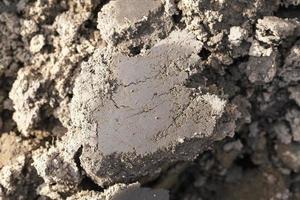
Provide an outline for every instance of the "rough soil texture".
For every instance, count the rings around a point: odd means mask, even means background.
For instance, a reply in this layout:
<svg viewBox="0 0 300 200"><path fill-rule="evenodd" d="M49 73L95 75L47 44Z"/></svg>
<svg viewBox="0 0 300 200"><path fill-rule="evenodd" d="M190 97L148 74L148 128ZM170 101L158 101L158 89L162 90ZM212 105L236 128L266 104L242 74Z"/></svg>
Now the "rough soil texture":
<svg viewBox="0 0 300 200"><path fill-rule="evenodd" d="M300 2L296 0L125 0L90 0L86 1L56 0L2 0L0 4L0 199L67 199L71 200L92 199L122 200L131 199L187 199L219 200L260 199L280 200L300 199Z"/></svg>

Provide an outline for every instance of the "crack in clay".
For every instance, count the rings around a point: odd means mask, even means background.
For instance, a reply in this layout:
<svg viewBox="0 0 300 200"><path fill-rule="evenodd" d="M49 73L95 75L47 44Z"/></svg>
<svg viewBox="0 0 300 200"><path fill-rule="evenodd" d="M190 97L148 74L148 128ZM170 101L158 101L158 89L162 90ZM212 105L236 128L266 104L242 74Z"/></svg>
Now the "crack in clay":
<svg viewBox="0 0 300 200"><path fill-rule="evenodd" d="M75 86L76 94L81 94L81 88L89 88L90 81L95 91L102 91L97 88L103 88L104 79L113 80L107 91L111 92L102 93L103 98L97 99L93 98L93 92L87 93L95 102L91 102L93 112L86 112L81 99L74 95L73 114L86 113L84 118L78 122L79 129L90 137L83 138L84 150L81 159L85 169L98 184L105 185L107 181L122 180L127 176L122 175L127 172L130 179L141 176L146 168L154 173L157 171L155 165L163 160L188 160L194 158L202 149L198 147L215 135L213 133L217 118L222 114L211 116L217 112L223 112L226 104L214 107L204 102L200 94L193 94L192 88L186 88L185 84L189 76L188 72L199 60L198 53L202 43L194 39L193 35L183 31L175 31L166 39L161 41L144 54L134 57L128 57L117 52L110 56L111 60L101 61L109 64L104 68L111 68L110 73L94 73L85 81L81 81L84 75L79 76L80 85ZM82 74L89 73L92 69L100 71L99 66L105 66L95 58L108 58L105 54L110 52L102 51L95 54L82 68ZM118 172L119 165L125 157L130 166L121 166L127 169L123 172ZM194 132L203 132L207 140L203 141L193 136ZM114 174L114 178L104 175L100 176L101 172L107 170ZM183 153L185 148L198 149L190 154ZM114 164L105 163L111 156L115 157ZM213 104L218 104L223 101L215 96ZM97 166L87 164L91 161L97 163ZM149 161L153 164L147 165L140 163ZM194 140L194 147L188 144ZM106 168L107 164L115 167ZM182 142L180 138L186 138ZM160 157L156 161L154 157ZM140 160L136 160L137 156Z"/></svg>
<svg viewBox="0 0 300 200"><path fill-rule="evenodd" d="M177 125L177 119L184 115L185 111L188 109L192 102L188 102L190 103L185 106L183 107L186 107L182 109L184 110L182 111L174 117L172 119L172 123L168 125L169 126L165 129L159 132L159 136L158 133L156 136L155 134L153 139L156 141L159 141L161 138L166 137L167 134L166 134L168 130L172 127Z"/></svg>

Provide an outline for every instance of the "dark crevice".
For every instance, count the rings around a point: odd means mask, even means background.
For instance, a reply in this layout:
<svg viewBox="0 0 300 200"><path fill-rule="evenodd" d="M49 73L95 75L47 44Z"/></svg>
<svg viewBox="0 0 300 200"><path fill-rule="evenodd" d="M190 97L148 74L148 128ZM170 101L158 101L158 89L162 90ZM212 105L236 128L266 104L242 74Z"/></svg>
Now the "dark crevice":
<svg viewBox="0 0 300 200"><path fill-rule="evenodd" d="M93 13L95 14L99 14L97 13L100 12L103 7L104 6L110 2L110 0L94 0L93 3L95 6L96 4L96 7Z"/></svg>
<svg viewBox="0 0 300 200"><path fill-rule="evenodd" d="M111 0L94 0L93 3L94 7L89 17L86 21L82 23L80 27L79 26L78 35L79 35L85 38L89 38L94 31L97 30L97 20L98 12L100 12L104 5L105 5Z"/></svg>
<svg viewBox="0 0 300 200"><path fill-rule="evenodd" d="M238 158L235 162L236 165L240 166L244 169L246 170L250 169L254 169L258 167L258 166L253 163L251 159L251 155L249 154L244 154L243 156Z"/></svg>
<svg viewBox="0 0 300 200"><path fill-rule="evenodd" d="M82 190L89 190L101 192L103 191L103 188L102 188L95 183L92 179L87 176L84 176L84 177L81 182L79 186Z"/></svg>
<svg viewBox="0 0 300 200"><path fill-rule="evenodd" d="M280 6L276 13L275 12L275 16L283 18L296 18L300 19L300 6L292 6L294 5L286 7L284 6Z"/></svg>
<svg viewBox="0 0 300 200"><path fill-rule="evenodd" d="M38 123L37 124L37 129L40 130L45 130L49 132L51 132L54 127L57 126L61 126L61 124L60 120L53 116L53 112L52 108L48 105L45 105L44 107L43 105L40 111L40 115L42 120Z"/></svg>
<svg viewBox="0 0 300 200"><path fill-rule="evenodd" d="M81 147L75 152L77 153L75 153L73 158L76 165L76 166L81 173L82 175L84 172L84 170L81 165L80 157L82 154L82 152L83 146L79 146Z"/></svg>
<svg viewBox="0 0 300 200"><path fill-rule="evenodd" d="M55 52L55 49L53 45L51 44L45 44L45 45L41 51L46 53L50 54Z"/></svg>
<svg viewBox="0 0 300 200"><path fill-rule="evenodd" d="M211 56L211 51L210 51L206 48L202 48L202 49L198 54L204 62L205 61L209 58L210 54Z"/></svg>
<svg viewBox="0 0 300 200"><path fill-rule="evenodd" d="M102 188L95 183L91 178L87 176L87 174L84 169L81 165L81 163L80 158L82 154L83 146L81 146L77 151L74 156L73 158L76 165L76 166L80 172L81 175L83 175L83 177L78 187L83 190L89 190L102 192L103 190L103 188Z"/></svg>
<svg viewBox="0 0 300 200"><path fill-rule="evenodd" d="M133 47L129 47L130 55L133 56L139 55L141 52L142 46L135 46Z"/></svg>
<svg viewBox="0 0 300 200"><path fill-rule="evenodd" d="M181 22L182 16L182 12L180 9L177 14L173 15L172 18L175 24L177 24Z"/></svg>

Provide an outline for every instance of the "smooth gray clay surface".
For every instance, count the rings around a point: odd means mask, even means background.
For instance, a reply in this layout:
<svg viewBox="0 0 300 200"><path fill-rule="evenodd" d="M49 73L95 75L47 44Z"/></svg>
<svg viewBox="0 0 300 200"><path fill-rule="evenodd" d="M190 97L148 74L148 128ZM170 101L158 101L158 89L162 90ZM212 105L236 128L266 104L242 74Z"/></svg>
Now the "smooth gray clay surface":
<svg viewBox="0 0 300 200"><path fill-rule="evenodd" d="M82 143L81 165L89 176L100 185L108 185L118 182L130 182L149 175L153 177L161 171L163 167L180 160L192 160L202 151L206 149L214 140L222 138L234 130L229 129L225 134L215 132L217 123L225 110L226 101L215 95L194 93L192 89L185 86L189 76L189 71L201 60L197 54L201 49L201 43L195 39L193 35L185 31L173 31L169 37L159 42L144 54L134 57L128 57L119 53L114 53L110 50L96 51L91 59L86 63L82 65L82 70L75 84L74 95L71 105L71 119ZM68 140L68 144L75 143Z"/></svg>

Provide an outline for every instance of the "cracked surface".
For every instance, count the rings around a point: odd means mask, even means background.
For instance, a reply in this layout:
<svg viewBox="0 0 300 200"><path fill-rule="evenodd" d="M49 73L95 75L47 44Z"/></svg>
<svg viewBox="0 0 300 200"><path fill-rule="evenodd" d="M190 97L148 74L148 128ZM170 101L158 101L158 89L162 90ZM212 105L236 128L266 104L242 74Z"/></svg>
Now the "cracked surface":
<svg viewBox="0 0 300 200"><path fill-rule="evenodd" d="M215 95L206 94L202 95L193 93L192 89L185 87L189 70L199 63L200 59L197 54L201 48L201 43L194 39L194 36L184 31L170 33L170 36L155 45L145 54L131 58L118 53L111 55L110 60L103 60L99 59L109 57L105 51L99 54L94 54L93 59L83 64L81 73L75 85L71 116L82 138L83 152L80 158L83 167L89 176L102 186L116 182L128 182L149 174L155 174L161 171L161 166L180 160L191 160L210 143L218 133L214 132L217 121L223 114L226 102ZM188 154L184 152L186 148L195 149ZM82 99L82 93L90 93L85 95L86 99Z"/></svg>
<svg viewBox="0 0 300 200"><path fill-rule="evenodd" d="M0 199L189 199L217 200L221 199L268 199L277 200L300 199L299 171L300 113L299 87L300 75L300 2L296 0L131 0L91 0L83 1L61 0L2 0L0 6Z"/></svg>

